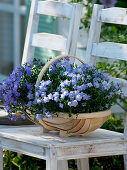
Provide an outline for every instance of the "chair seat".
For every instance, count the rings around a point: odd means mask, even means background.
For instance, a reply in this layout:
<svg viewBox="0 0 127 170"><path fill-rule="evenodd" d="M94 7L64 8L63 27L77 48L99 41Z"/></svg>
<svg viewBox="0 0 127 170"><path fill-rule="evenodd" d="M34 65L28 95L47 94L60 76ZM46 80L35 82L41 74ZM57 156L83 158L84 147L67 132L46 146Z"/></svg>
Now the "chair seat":
<svg viewBox="0 0 127 170"><path fill-rule="evenodd" d="M93 157L110 155L125 154L127 150L127 149L124 144L126 142L122 133L113 132L108 130L100 129L95 130L95 131L90 133L88 136L82 137L78 136L65 138L60 138L56 132L42 133L40 127L34 126L12 127L8 128L4 128L3 130L1 126L0 133L0 138L4 138L3 139L1 143L2 147L6 149L6 140L8 139L14 141L12 142L17 141L19 142L15 148L9 148L12 150L16 149L17 152L18 145L25 144L30 146L31 145L48 148L55 150L58 160L67 159L71 159L89 157ZM41 158L41 155L38 157ZM35 155L30 154L33 156Z"/></svg>

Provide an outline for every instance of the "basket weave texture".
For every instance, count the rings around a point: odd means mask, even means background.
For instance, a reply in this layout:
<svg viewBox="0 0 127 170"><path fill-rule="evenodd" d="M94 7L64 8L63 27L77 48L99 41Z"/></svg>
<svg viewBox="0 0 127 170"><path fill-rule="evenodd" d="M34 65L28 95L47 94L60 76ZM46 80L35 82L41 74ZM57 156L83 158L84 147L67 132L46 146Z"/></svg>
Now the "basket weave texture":
<svg viewBox="0 0 127 170"><path fill-rule="evenodd" d="M49 131L56 131L60 132L60 137L66 137L76 135L86 136L90 132L96 130L96 129L101 127L105 121L107 121L111 113L111 110L107 110L98 112L90 113L84 113L76 114L79 116L72 114L72 117L69 117L67 113L57 113L58 116L54 116L53 119L49 118L44 118L39 120L39 121L34 119L34 115L33 115L28 111L27 110L26 114L28 118L29 119L36 124L41 126L48 130ZM46 71L49 67L52 64L56 61L60 59L62 59L66 57L71 57L75 59L78 59L81 63L85 64L85 62L77 57L75 56L69 56L71 55L66 56L60 55L62 56L58 56L50 60L42 69L40 73L36 82L37 85L39 85L42 79L42 78Z"/></svg>

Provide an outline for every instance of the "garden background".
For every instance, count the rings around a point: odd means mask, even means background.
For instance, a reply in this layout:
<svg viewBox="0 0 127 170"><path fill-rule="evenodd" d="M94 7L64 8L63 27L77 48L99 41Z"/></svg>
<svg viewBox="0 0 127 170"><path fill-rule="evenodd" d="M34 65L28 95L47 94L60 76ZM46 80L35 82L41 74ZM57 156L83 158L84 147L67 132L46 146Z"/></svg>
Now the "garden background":
<svg viewBox="0 0 127 170"><path fill-rule="evenodd" d="M31 0L0 0L0 61L0 81L7 77L16 66L20 65L21 61L27 25ZM81 22L77 51L76 55L81 58L85 58L85 53L90 22L92 12L92 8L94 3L103 4L105 8L114 6L127 8L127 2L124 0L72 0L71 3L82 3L84 7ZM4 153L4 170L17 170L19 169L24 170L45 170L45 161L23 155L17 155L17 153L6 151ZM62 34L67 35L68 20L62 19L57 19L53 17L43 16L40 19L39 28L38 32L45 32ZM109 41L118 42L126 44L127 42L127 30L125 26L116 25L110 24L103 24L102 28L101 39L104 41ZM94 158L90 159L90 170L117 170L115 169L123 170L123 156L113 156L111 157ZM110 74L111 72L113 77L114 76L123 78L127 80L127 62L119 61L107 61L107 59L104 59L102 64L98 62L98 67ZM104 124L103 128L121 132L123 131L123 120L124 116L121 117L121 112L124 112L123 116L127 111L127 100L119 101L118 102L119 107L115 106L116 111L117 109L118 115L113 111L115 116L113 116ZM45 63L50 58L58 54L57 52L45 49L37 48L35 52L35 58L41 58ZM75 159L69 162L70 170L76 170L76 164ZM101 59L97 60L100 61Z"/></svg>

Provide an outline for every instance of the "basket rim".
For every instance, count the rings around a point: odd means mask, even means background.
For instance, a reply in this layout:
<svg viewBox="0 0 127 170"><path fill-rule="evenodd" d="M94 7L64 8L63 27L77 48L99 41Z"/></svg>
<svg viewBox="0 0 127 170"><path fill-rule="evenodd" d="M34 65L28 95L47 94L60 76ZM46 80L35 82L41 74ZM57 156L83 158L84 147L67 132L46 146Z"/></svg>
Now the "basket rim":
<svg viewBox="0 0 127 170"><path fill-rule="evenodd" d="M102 111L101 111L89 113L82 113L72 114L70 118L68 114L69 113L63 112L56 112L54 115L53 113L53 118L58 118L73 119L80 119L95 118L99 118L103 117L110 116L111 112L111 109L106 110ZM46 120L50 118L48 118L43 118L43 120Z"/></svg>

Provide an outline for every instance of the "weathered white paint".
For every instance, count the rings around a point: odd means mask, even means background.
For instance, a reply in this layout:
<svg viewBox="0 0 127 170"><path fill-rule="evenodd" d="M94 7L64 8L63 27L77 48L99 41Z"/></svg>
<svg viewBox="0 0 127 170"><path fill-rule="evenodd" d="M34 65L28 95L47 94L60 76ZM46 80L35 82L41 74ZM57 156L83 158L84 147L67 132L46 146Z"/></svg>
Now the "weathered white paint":
<svg viewBox="0 0 127 170"><path fill-rule="evenodd" d="M91 23L89 36L87 49L86 56L86 61L87 63L96 64L96 57L105 57L110 58L123 60L127 61L127 45L118 43L108 42L99 43L101 27L101 24L102 22L119 24L127 25L127 9L121 8L113 8L103 9L103 7L99 5L94 5L93 13ZM124 156L124 165L126 170L127 168L127 142L124 143L124 145L121 145L121 143L114 142L114 145L112 145L112 140L113 138L112 137L110 142L109 143L109 147L106 143L106 146L104 142L103 147L102 149L100 144L100 146L98 149L98 153L96 153L96 156L103 155L108 154L106 155L110 155L119 154L117 155L123 154ZM120 79L115 79L116 82L119 82L125 87L123 88L127 87L127 81L119 78ZM127 139L127 120L126 118L125 125L125 130L123 136L123 140L126 141ZM97 146L94 146L94 148L92 146L92 152L93 150L93 149L97 149ZM122 153L121 150L122 148L125 152ZM90 148L86 148L86 150L88 149ZM88 155L91 156L91 154ZM96 28L99 27L98 29Z"/></svg>
<svg viewBox="0 0 127 170"><path fill-rule="evenodd" d="M110 77L111 81L115 81L113 82L121 84L122 87L127 87L127 80L120 78ZM126 90L125 92L126 97L127 95Z"/></svg>
<svg viewBox="0 0 127 170"><path fill-rule="evenodd" d="M24 50L23 55L22 64L31 60L34 58L34 47L31 45L42 47L60 51L64 51L67 54L71 54L75 55L76 48L77 42L78 30L80 21L81 11L81 5L77 4L71 4L56 2L50 2L52 1L44 2L38 2L38 0L33 0L31 6L30 14L28 24L27 32L26 37ZM70 18L70 23L69 34L67 39L67 43L65 38L60 36L50 35L50 37L49 38L49 34L34 34L38 32L37 31L39 18L39 14L51 15L55 16L64 17ZM54 161L49 157L45 159L47 159L46 168L47 170L51 169L56 170L57 168L57 163L55 163L56 159ZM67 166L67 162L64 161L62 165L61 164L61 168L65 169ZM45 36L48 35L47 37ZM32 40L33 37L33 42ZM74 41L73 39L74 37Z"/></svg>
<svg viewBox="0 0 127 170"><path fill-rule="evenodd" d="M0 148L0 170L3 170L3 150L4 149Z"/></svg>
<svg viewBox="0 0 127 170"><path fill-rule="evenodd" d="M123 8L113 7L112 8L102 9L100 13L98 15L98 20L102 22L108 23L119 24L123 25L127 25L127 8Z"/></svg>
<svg viewBox="0 0 127 170"><path fill-rule="evenodd" d="M47 170L51 170L51 167L54 167L54 170L57 169L57 165L59 165L58 160L79 159L91 157L104 156L109 155L126 154L126 151L127 152L125 147L127 142L127 140L124 140L124 135L120 133L110 131L102 129L99 129L95 131L90 133L88 136L82 137L77 136L70 138L60 138L57 133L48 133L42 134L40 131L40 127L32 126L23 126L25 127L9 128L3 128L5 129L0 128L0 146L2 149L6 149L18 152L24 154L47 160ZM66 168L65 164L64 163L63 163Z"/></svg>
<svg viewBox="0 0 127 170"><path fill-rule="evenodd" d="M57 163L58 168L57 166L58 170L68 170L68 162L65 160L58 160Z"/></svg>
<svg viewBox="0 0 127 170"><path fill-rule="evenodd" d="M48 15L52 16L61 17L71 18L72 15L73 5L71 4L59 2L59 3L56 1L40 1L38 2L37 13L40 14Z"/></svg>
<svg viewBox="0 0 127 170"><path fill-rule="evenodd" d="M83 159L78 159L77 162L77 166L78 170L89 170L89 162L88 158L81 158Z"/></svg>
<svg viewBox="0 0 127 170"><path fill-rule="evenodd" d="M89 36L87 46L86 55L84 59L85 59L86 63L93 64L95 64L96 60L96 57L93 57L91 54L92 49L93 45L93 43L96 43L94 42L98 43L100 38L101 26L101 22L99 21L97 21L97 17L99 13L103 7L104 6L100 5L95 4L93 10L93 12L91 22L89 33Z"/></svg>
<svg viewBox="0 0 127 170"><path fill-rule="evenodd" d="M31 7L29 16L28 25L27 29L25 42L23 54L22 63L23 64L31 60L33 60L34 56L34 52L35 48L32 46L31 45L32 39L32 35L37 32L38 28L39 19L39 15L37 13L37 4L38 0L32 0L31 5Z"/></svg>
<svg viewBox="0 0 127 170"><path fill-rule="evenodd" d="M76 48L77 44L77 39L80 21L81 14L82 10L82 5L80 4L72 4L57 2L50 1L42 2L38 2L38 0L33 0L31 6L30 14L29 18L27 31L24 49L23 55L22 64L31 60L34 58L34 46L35 46L52 49L52 50L56 50L64 52L66 54L71 54L75 55ZM66 41L66 38L61 36L56 36L51 34L36 34L37 32L39 16L39 14L51 15L59 17L65 17L70 18L70 24L69 33Z"/></svg>
<svg viewBox="0 0 127 170"><path fill-rule="evenodd" d="M62 37L64 36L52 34L46 33L37 33L33 35L32 44L32 46L39 47L47 48L50 49L60 51L65 51L66 47L66 38Z"/></svg>
<svg viewBox="0 0 127 170"><path fill-rule="evenodd" d="M93 43L91 55L92 53L92 56L105 57L115 59L123 60L127 61L127 44L114 43L110 42L104 42L102 43Z"/></svg>
<svg viewBox="0 0 127 170"><path fill-rule="evenodd" d="M78 36L79 29L80 23L79 17L80 19L82 12L82 5L80 4L74 4L73 9L72 16L70 20L70 26L68 36L66 47L65 54L75 55L76 51Z"/></svg>
<svg viewBox="0 0 127 170"><path fill-rule="evenodd" d="M127 154L125 155L124 156L124 170L127 170Z"/></svg>

